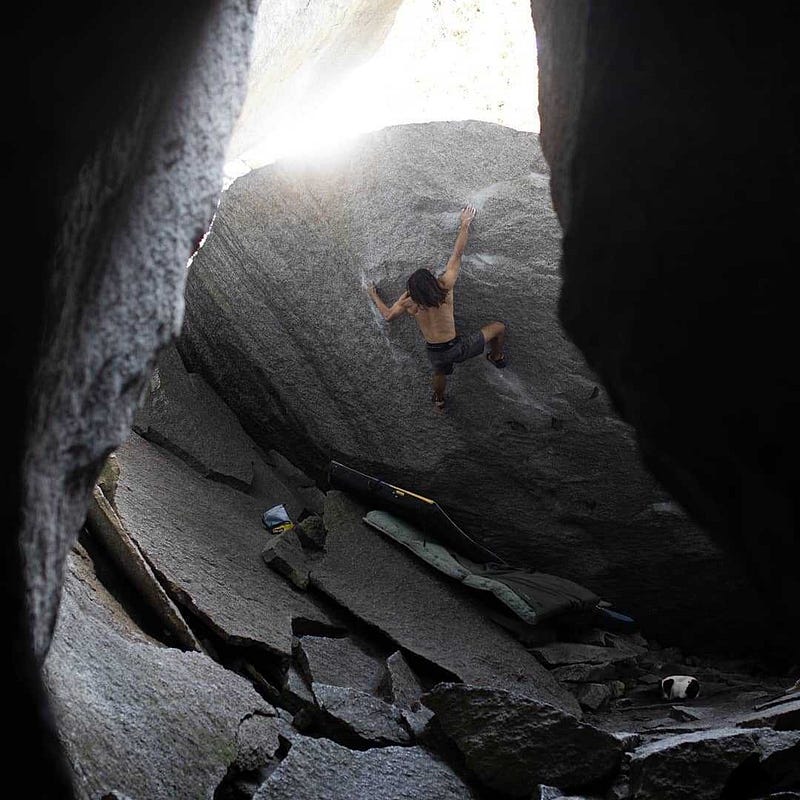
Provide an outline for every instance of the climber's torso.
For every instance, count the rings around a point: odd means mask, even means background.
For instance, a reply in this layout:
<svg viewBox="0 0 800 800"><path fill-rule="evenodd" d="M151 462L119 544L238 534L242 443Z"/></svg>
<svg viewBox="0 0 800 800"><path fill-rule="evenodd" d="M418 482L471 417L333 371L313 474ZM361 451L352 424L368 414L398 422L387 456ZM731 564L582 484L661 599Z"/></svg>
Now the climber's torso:
<svg viewBox="0 0 800 800"><path fill-rule="evenodd" d="M407 313L415 318L426 342L433 343L448 342L456 337L456 329L454 319L453 292L451 288L442 304L438 307L421 307L408 298L405 308Z"/></svg>

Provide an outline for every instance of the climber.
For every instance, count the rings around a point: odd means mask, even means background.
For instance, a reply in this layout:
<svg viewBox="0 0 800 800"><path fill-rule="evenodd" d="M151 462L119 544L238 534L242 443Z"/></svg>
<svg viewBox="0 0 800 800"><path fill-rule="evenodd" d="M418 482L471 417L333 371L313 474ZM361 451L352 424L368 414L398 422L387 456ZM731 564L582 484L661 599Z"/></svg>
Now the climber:
<svg viewBox="0 0 800 800"><path fill-rule="evenodd" d="M488 343L489 349L485 356L498 369L506 366L504 347L506 328L504 323L497 321L490 323L475 331L462 336L455 331L453 289L458 277L462 257L467 241L470 226L476 214L476 209L468 204L462 209L459 230L453 250L443 273L437 278L430 269L420 268L408 278L407 289L390 308L382 301L374 284L367 286L368 292L385 320L391 321L408 314L415 317L426 342L428 358L433 369L432 387L434 410L444 410L446 379L452 372L455 364L481 354Z"/></svg>

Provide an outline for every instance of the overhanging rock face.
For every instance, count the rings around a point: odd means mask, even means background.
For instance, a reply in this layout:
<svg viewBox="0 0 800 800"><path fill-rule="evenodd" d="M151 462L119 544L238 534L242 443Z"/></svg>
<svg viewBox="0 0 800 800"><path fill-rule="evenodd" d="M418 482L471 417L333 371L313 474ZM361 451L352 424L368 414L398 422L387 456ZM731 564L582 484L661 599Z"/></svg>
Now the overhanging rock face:
<svg viewBox="0 0 800 800"><path fill-rule="evenodd" d="M403 126L368 135L349 153L315 167L280 163L242 177L223 195L212 231L193 262L187 279L185 323L178 346L187 362L210 382L262 447L279 449L307 472L321 476L330 458L434 497L470 534L510 561L576 580L645 622L648 634L695 647L731 643L758 608L717 548L684 515L641 466L631 431L617 416L579 351L566 339L557 317L561 229L552 210L548 173L536 136L486 123L462 122ZM388 325L377 314L362 286L372 280L389 303L405 289L405 277L418 266L442 269L455 241L460 207L469 201L478 208L455 294L457 325L465 332L498 318L507 322L509 367L501 372L479 357L457 368L449 383L449 409L442 418L431 409L429 375L422 338L410 316ZM697 617L697 603L710 583L718 588Z"/></svg>

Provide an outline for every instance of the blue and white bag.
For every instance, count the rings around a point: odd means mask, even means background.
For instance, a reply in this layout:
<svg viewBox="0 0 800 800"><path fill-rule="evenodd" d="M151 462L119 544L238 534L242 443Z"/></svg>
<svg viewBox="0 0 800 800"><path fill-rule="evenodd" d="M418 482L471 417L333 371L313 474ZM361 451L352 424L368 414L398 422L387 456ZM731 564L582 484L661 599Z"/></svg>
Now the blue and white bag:
<svg viewBox="0 0 800 800"><path fill-rule="evenodd" d="M263 512L262 517L262 521L264 525L271 533L276 534L292 529L294 525L287 512L283 503L270 508Z"/></svg>

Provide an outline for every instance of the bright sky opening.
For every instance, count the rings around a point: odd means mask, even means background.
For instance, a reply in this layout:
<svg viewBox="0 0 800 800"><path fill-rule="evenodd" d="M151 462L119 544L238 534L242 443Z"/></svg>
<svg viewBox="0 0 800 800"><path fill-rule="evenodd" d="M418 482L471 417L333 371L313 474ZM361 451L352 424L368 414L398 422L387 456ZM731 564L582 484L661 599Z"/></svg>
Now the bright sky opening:
<svg viewBox="0 0 800 800"><path fill-rule="evenodd" d="M529 0L405 0L385 41L372 58L349 72L321 98L296 104L299 114L263 115L256 135L249 137L250 146L243 152L230 155L225 171L226 184L246 172L282 158L314 159L340 150L360 134L396 124L469 119L493 122L526 131L539 132L536 48Z"/></svg>

